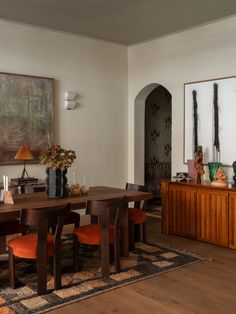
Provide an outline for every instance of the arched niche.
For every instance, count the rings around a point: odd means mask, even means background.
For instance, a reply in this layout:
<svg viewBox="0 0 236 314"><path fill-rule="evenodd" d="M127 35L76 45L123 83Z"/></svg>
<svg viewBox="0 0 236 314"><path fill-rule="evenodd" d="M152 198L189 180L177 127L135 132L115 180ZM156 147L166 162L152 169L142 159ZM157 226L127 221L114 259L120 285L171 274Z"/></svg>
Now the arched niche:
<svg viewBox="0 0 236 314"><path fill-rule="evenodd" d="M138 184L145 184L145 102L150 93L159 86L162 86L157 83L151 83L142 88L135 98L134 105L134 182Z"/></svg>

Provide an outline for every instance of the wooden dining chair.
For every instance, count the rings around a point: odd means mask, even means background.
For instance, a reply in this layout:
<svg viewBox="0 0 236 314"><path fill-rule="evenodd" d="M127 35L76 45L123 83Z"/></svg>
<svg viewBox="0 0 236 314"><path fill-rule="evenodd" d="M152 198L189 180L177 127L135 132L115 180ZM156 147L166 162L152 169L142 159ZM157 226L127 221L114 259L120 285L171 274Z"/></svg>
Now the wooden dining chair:
<svg viewBox="0 0 236 314"><path fill-rule="evenodd" d="M115 268L115 272L120 272L120 224L122 213L128 205L126 196L118 199L108 200L92 201L88 201L86 207L86 214L91 216L91 224L75 228L74 233L74 263L75 271L79 271L79 252L80 244L83 244L100 246L102 275L105 277L108 277L110 273L109 265L110 265L110 246L112 245L114 249Z"/></svg>
<svg viewBox="0 0 236 314"><path fill-rule="evenodd" d="M63 221L70 212L70 204L60 206L56 206L44 208L24 209L21 210L20 223L36 228L36 233L31 233L12 239L8 242L9 258L9 265L10 287L15 289L15 257L27 259L33 259L37 261L37 291L38 295L47 294L47 279L46 266L48 257L53 257L54 288L57 289L61 288L61 263L60 258L62 246L61 237L63 226ZM50 226L52 227L53 233L48 232Z"/></svg>
<svg viewBox="0 0 236 314"><path fill-rule="evenodd" d="M129 208L129 246L131 250L134 248L134 243L138 241L140 241L140 226L142 226L142 239L145 244L146 240L146 221L147 217L145 212L147 205L147 201L136 201L133 208ZM146 192L147 190L145 186L130 183L126 183L126 190L128 190Z"/></svg>

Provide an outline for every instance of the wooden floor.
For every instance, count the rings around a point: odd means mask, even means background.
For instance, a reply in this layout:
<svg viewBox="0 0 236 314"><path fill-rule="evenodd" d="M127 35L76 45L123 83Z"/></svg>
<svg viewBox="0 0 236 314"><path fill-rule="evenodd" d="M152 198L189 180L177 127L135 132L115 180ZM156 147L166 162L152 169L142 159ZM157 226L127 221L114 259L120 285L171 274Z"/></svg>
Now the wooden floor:
<svg viewBox="0 0 236 314"><path fill-rule="evenodd" d="M163 237L160 232L160 220L153 218L149 218L148 223L148 239L159 242L161 244L187 250L211 258L211 260L202 261L193 265L170 272L121 288L112 291L89 299L72 304L50 312L51 314L78 313L87 313L91 314L98 313L120 313L124 314L133 313L137 314L176 313L222 313L236 313L236 251L220 247L173 236Z"/></svg>

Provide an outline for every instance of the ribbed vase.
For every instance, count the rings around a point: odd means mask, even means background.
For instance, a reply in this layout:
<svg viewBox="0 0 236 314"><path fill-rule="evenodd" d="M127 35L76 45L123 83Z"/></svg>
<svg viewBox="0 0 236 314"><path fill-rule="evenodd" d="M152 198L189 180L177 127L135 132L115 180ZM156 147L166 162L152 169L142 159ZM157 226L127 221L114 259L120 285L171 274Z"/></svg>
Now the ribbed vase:
<svg viewBox="0 0 236 314"><path fill-rule="evenodd" d="M63 198L67 196L67 179L66 177L67 169L62 170L58 169L55 170L47 167L46 170L45 169L47 175L46 180L46 192L49 198Z"/></svg>
<svg viewBox="0 0 236 314"><path fill-rule="evenodd" d="M222 166L222 163L218 162L210 162L208 163L209 173L209 178L211 182L215 179L215 173L217 172L218 168Z"/></svg>

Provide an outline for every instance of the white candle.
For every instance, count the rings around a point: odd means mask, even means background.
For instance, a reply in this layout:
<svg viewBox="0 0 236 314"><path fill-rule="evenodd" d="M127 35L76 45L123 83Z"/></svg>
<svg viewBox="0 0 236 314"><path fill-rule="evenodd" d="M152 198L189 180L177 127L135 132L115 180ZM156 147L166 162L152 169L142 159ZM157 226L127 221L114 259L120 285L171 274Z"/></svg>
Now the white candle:
<svg viewBox="0 0 236 314"><path fill-rule="evenodd" d="M76 185L76 174L74 170L72 174L73 176L73 184Z"/></svg>
<svg viewBox="0 0 236 314"><path fill-rule="evenodd" d="M6 176L6 191L8 191L9 185L9 178L10 177Z"/></svg>
<svg viewBox="0 0 236 314"><path fill-rule="evenodd" d="M83 184L85 187L85 175L83 175Z"/></svg>
<svg viewBox="0 0 236 314"><path fill-rule="evenodd" d="M3 188L5 192L6 186L6 177L7 176L3 175Z"/></svg>

